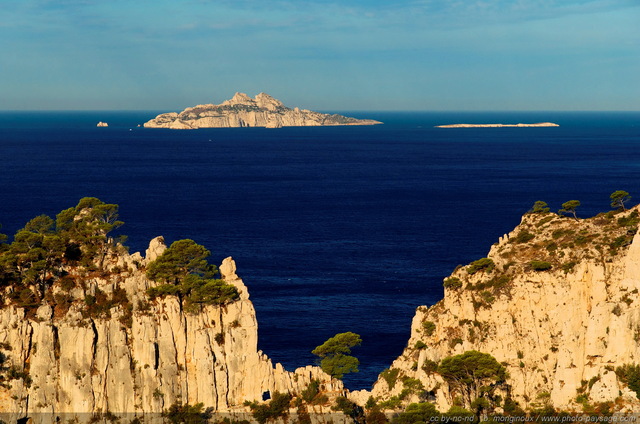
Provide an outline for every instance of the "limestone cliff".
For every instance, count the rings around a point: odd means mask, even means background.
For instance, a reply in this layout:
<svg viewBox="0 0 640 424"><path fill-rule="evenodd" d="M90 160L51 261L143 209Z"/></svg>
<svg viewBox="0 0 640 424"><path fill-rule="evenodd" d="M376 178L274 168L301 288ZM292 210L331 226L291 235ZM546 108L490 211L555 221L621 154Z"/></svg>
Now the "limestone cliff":
<svg viewBox="0 0 640 424"><path fill-rule="evenodd" d="M368 125L381 124L381 122L373 120L352 118L334 114L327 114L296 108L288 108L283 103L267 94L263 93L258 94L254 99L243 93L236 93L233 98L218 105L210 104L200 105L188 108L178 114L174 112L161 114L143 125L147 128L192 129L203 128L256 127L277 128L287 126L325 126L348 125Z"/></svg>
<svg viewBox="0 0 640 424"><path fill-rule="evenodd" d="M90 275L73 288L67 302L60 301L63 287L53 286L54 309L45 301L28 315L23 308L7 304L0 311L0 418L8 423L27 417L54 417L61 414L103 413L140 415L161 412L177 401L192 404L201 403L217 412L247 410L241 405L246 401L262 401L264 392L299 393L317 379L328 393L340 394L344 390L341 381L332 379L319 368L311 366L288 372L279 364L275 364L257 348L257 325L255 311L244 283L236 274L236 266L231 258L225 259L219 269L223 279L237 288L240 299L221 306L205 306L197 313L184 311L176 295L150 301L145 293L148 288L157 285L145 276L144 268L167 248L159 236L151 242L144 258L138 253L113 255L106 263L107 272ZM109 299L121 299L102 315L98 316L87 309L88 299L94 299L102 292Z"/></svg>
<svg viewBox="0 0 640 424"><path fill-rule="evenodd" d="M444 412L452 405L458 393L436 372L438 363L444 358L472 350L489 353L506 366L509 375L502 399L509 395L526 410L551 405L557 409L578 411L605 401L612 410L640 410L638 398L618 377L615 370L624 364L640 364L640 238L637 234L638 211L638 206L630 211L614 212L580 220L549 213L531 213L524 216L520 225L492 246L486 258L456 269L445 281L444 299L430 307L418 307L412 322L410 339L403 353L377 381L371 392L354 392L350 398L363 404L370 395L382 401L402 397L401 392L405 390L404 403L418 401L418 394L408 396L402 381L408 378L419 379L426 391L422 392Z"/></svg>

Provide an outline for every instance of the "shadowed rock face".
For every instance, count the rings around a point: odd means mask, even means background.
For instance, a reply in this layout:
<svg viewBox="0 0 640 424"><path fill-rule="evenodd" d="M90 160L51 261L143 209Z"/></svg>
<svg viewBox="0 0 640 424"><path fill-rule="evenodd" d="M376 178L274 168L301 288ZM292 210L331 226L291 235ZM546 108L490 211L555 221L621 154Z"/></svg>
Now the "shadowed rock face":
<svg viewBox="0 0 640 424"><path fill-rule="evenodd" d="M166 250L163 238L152 240L144 258L138 253L117 255L107 260L107 268L114 271L103 275L89 276L70 292L71 302L68 311L59 311L44 301L30 317L23 308L5 304L0 311L0 419L8 423L27 416L50 419L60 414L86 414L110 412L116 414L158 414L176 402L193 404L201 403L217 412L244 411L244 401L261 401L265 392L301 393L314 379L320 381L327 392L337 395L344 390L341 381L333 379L317 367L309 366L289 372L259 351L256 315L246 287L236 273L236 263L229 257L220 266L221 278L238 289L239 299L220 306L206 305L197 312L186 312L176 295L150 301L145 291L158 284L146 278L145 267ZM127 301L111 308L108 315L99 317L86 315L86 296L99 290L109 297L119 290Z"/></svg>
<svg viewBox="0 0 640 424"><path fill-rule="evenodd" d="M294 108L288 108L283 103L267 94L263 93L258 94L254 99L243 93L236 93L233 98L218 105L211 104L199 105L186 109L178 114L174 112L161 114L143 125L147 128L192 129L205 128L256 127L277 128L287 126L326 126L349 125L370 125L381 124L381 122L367 119L357 119L335 114L327 114Z"/></svg>

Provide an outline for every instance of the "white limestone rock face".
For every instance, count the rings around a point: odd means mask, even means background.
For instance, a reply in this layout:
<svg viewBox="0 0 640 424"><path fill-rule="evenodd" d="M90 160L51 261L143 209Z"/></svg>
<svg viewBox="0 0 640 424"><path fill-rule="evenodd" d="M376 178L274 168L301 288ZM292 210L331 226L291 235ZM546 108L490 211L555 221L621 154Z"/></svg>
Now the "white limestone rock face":
<svg viewBox="0 0 640 424"><path fill-rule="evenodd" d="M254 127L279 128L289 126L325 126L348 125L370 125L381 124L381 122L368 119L359 119L304 110L288 108L280 101L265 93L260 93L254 99L243 93L236 93L232 99L225 101L218 105L212 104L199 105L186 109L179 113L173 112L160 114L155 118L145 123L143 127L150 128L189 129L206 128Z"/></svg>
<svg viewBox="0 0 640 424"><path fill-rule="evenodd" d="M508 368L512 397L525 409L533 407L539 395L547 393L552 404L556 409L582 411L582 405L575 402L579 389L583 390L591 403L616 401L616 408L629 411L640 410L638 399L616 376L615 369L623 364L640 364L640 236L634 233L636 225L624 226L618 220L637 213L637 208L610 217L601 216L579 221L550 214L528 214L516 229L493 245L488 255L495 265L492 271L485 270L470 274L468 266L457 269L450 277L459 280L450 280L443 299L431 307L419 306L411 324L411 336L402 355L393 362L391 369L399 369L398 383L392 391L381 376L370 392L351 393L352 399L362 403L371 395L385 401L402 389L400 378L407 377L418 378L428 390L435 390L437 408L444 412L452 405L454 396L440 376L423 368L428 361L440 361L446 357L474 350L491 354ZM553 267L540 272L533 269L532 260L547 260ZM436 328L431 332L425 328L424 322L432 322Z"/></svg>
<svg viewBox="0 0 640 424"><path fill-rule="evenodd" d="M177 401L193 404L202 403L218 412L246 412L245 401L262 401L263 392L281 392L300 393L315 379L320 380L328 392L338 395L344 392L343 382L333 379L317 367L306 367L289 372L258 350L258 329L255 312L245 285L237 275L235 262L230 258L225 259L220 267L224 279L238 288L240 299L223 306L206 306L198 313L186 313L177 298L170 296L149 303L145 291L156 283L146 279L144 267L166 249L163 238L157 237L151 241L145 260L137 253L113 258L113 264L126 264L127 271L108 278L95 277L84 280L84 287L75 289L77 299L67 311L54 310L48 305L41 306L33 317L27 317L23 309L9 306L0 309L0 351L4 360L3 366L11 367L27 376L10 379L0 386L0 419L10 423L25 417L51 417L55 415L109 412L117 415L159 413ZM109 294L121 289L128 294L130 313L122 305L113 307L109 312L110 317L97 318L88 314L84 303L85 295L96 294L97 289Z"/></svg>

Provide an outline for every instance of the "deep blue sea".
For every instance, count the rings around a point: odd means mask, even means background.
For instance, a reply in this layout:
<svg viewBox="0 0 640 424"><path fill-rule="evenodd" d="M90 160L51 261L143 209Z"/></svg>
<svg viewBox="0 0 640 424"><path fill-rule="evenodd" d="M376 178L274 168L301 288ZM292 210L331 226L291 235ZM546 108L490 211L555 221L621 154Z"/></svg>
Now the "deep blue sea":
<svg viewBox="0 0 640 424"><path fill-rule="evenodd" d="M363 345L352 352L361 360L360 372L344 379L351 389L367 388L405 347L415 307L433 304L442 297L442 281L456 266L483 257L498 237L511 230L536 200L544 200L555 210L566 200L580 199L579 216L587 217L609 209L609 195L618 188L627 191L640 202L640 113L493 112L489 113L347 112L343 114L382 120L385 125L340 127L214 129L182 131L137 128L159 112L0 112L0 221L4 233L12 234L34 216L45 213L52 216L89 195L119 206L131 252L144 250L151 238L162 234L168 242L189 237L211 249L213 263L232 255L256 305L259 327L259 348L289 370L315 362L309 351L337 332L354 331L363 337ZM561 125L557 128L436 129L433 125L459 123L510 123L552 121ZM95 128L98 121L108 121L109 128Z"/></svg>

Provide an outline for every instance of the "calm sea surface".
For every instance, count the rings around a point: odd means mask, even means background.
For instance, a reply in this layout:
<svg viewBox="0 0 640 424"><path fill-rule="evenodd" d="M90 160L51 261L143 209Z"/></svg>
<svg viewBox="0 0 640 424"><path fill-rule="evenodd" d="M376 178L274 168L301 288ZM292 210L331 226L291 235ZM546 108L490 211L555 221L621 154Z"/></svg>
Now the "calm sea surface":
<svg viewBox="0 0 640 424"><path fill-rule="evenodd" d="M214 263L232 255L258 312L260 349L289 369L313 363L312 349L337 332L353 331L362 335L363 345L352 352L361 360L361 372L345 378L350 389L369 388L378 374L400 354L408 338L411 319L416 306L433 304L442 297L442 281L456 266L483 257L499 236L511 230L536 200L544 200L555 210L566 200L580 199L579 216L587 217L609 209L609 193L622 188L640 202L640 113L392 113L374 112L345 114L385 121L381 126L262 129L258 128L182 131L142 129L136 125L154 117L157 112L6 112L0 113L0 221L4 233L12 234L31 218L42 213L53 215L76 204L81 197L92 196L120 205L120 214L125 223L120 232L129 236L130 251L144 251L150 239L162 234L168 242L190 237L210 249ZM456 123L510 123L551 121L562 125L558 128L435 129L434 125ZM109 122L109 128L95 128L99 120Z"/></svg>

